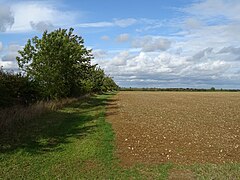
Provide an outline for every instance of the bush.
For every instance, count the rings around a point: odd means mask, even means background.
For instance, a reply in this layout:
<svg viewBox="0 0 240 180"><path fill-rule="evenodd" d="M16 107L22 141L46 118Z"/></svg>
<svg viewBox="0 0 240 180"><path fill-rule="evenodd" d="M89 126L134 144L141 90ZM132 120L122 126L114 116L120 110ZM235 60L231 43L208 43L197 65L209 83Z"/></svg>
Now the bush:
<svg viewBox="0 0 240 180"><path fill-rule="evenodd" d="M5 72L1 67L0 72L0 95L1 93L0 100L0 107L7 107L12 106L18 104L22 104L27 105L31 103L36 101L39 97L38 92L33 82L32 82L26 77L19 73L17 74L12 73L14 72Z"/></svg>

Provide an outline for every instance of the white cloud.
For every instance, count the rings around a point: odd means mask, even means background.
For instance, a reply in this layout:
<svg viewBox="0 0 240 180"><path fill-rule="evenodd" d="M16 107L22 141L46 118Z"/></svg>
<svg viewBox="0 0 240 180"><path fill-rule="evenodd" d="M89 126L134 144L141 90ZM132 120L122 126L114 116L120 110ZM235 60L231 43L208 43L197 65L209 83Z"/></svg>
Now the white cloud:
<svg viewBox="0 0 240 180"><path fill-rule="evenodd" d="M7 31L10 32L25 32L35 30L41 30L54 26L64 26L74 24L76 20L76 17L80 15L74 12L64 11L59 10L56 8L57 4L54 4L50 2L44 1L45 2L37 1L27 1L23 2L23 1L11 5L11 9L14 15L14 23L11 28Z"/></svg>
<svg viewBox="0 0 240 180"><path fill-rule="evenodd" d="M194 60L198 60L202 58L207 56L212 53L213 49L214 48L207 48L203 50L196 53L192 58Z"/></svg>
<svg viewBox="0 0 240 180"><path fill-rule="evenodd" d="M17 44L10 44L1 52L0 57L0 66L3 66L4 69L9 69L14 70L18 69L18 65L16 60L16 56L20 55L18 54L18 50L21 50L23 47Z"/></svg>
<svg viewBox="0 0 240 180"><path fill-rule="evenodd" d="M125 19L116 19L114 20L114 24L115 24L120 27L123 27L124 28L132 25L137 23L137 20L133 18L129 18Z"/></svg>
<svg viewBox="0 0 240 180"><path fill-rule="evenodd" d="M117 55L111 60L110 64L116 66L121 66L126 65L127 61L128 60L132 58L132 57L129 53L128 51L123 51L121 52Z"/></svg>
<svg viewBox="0 0 240 180"><path fill-rule="evenodd" d="M109 74L115 77L115 80L122 86L131 86L172 87L210 87L214 86L219 87L225 87L223 83L231 81L233 83L240 78L236 77L239 72L239 68L234 69L233 66L240 66L240 62L235 61L235 64L224 59L225 57L220 56L214 49L210 48L205 48L207 49L201 50L194 55L190 57L191 61L189 61L189 57L181 54L174 54L166 51L146 52L141 52L137 53L136 51L132 52L125 50L119 53L110 55L109 52L104 60L96 58L96 62Z"/></svg>
<svg viewBox="0 0 240 180"><path fill-rule="evenodd" d="M175 29L180 28L181 30L174 34L175 36L176 42L175 46L183 48L183 53L189 56L197 53L200 49L204 49L210 47L217 51L225 47L233 46L234 47L239 46L240 36L239 37L240 27L240 13L239 15L240 7L240 1L236 0L203 0L199 1L196 1L186 8L182 9L182 12L185 13L185 17L180 17L172 23ZM173 20L169 20L169 24Z"/></svg>
<svg viewBox="0 0 240 180"><path fill-rule="evenodd" d="M179 86L194 87L210 87L214 86L223 87L239 87L240 75L240 48L239 46L240 38L239 34L240 30L240 2L237 0L203 0L196 1L189 7L182 9L184 15L173 19L163 20L135 19L125 24L128 25L140 24L142 25L138 31L139 34L145 31L151 32L159 30L159 34L164 33L168 34L164 36L144 36L133 39L131 46L127 49L122 50L122 52L108 53L104 60L100 58L95 60L100 66L104 68L106 72L114 76L116 81L122 86L126 85L131 86L155 86L166 87L171 86L175 87ZM116 26L123 27L126 25L117 25L115 21L110 21L111 27ZM167 32L173 30L173 35ZM120 41L125 38L119 36ZM137 48L133 51L130 51L131 48ZM161 30L166 27L166 31Z"/></svg>
<svg viewBox="0 0 240 180"><path fill-rule="evenodd" d="M166 21L164 20L148 19L146 18L141 18L139 22L140 23L144 25L142 26L141 27L136 29L137 32L141 32L148 31L164 27L165 25L166 27Z"/></svg>
<svg viewBox="0 0 240 180"><path fill-rule="evenodd" d="M4 32L13 25L14 21L14 17L12 12L10 8L11 7L6 6L2 4L0 4L0 32Z"/></svg>
<svg viewBox="0 0 240 180"><path fill-rule="evenodd" d="M12 43L14 44L9 44L8 47L8 52L16 52L22 49L24 47L19 45L20 44L16 44Z"/></svg>
<svg viewBox="0 0 240 180"><path fill-rule="evenodd" d="M32 21L31 20L30 24L32 28L33 29L40 32L43 32L47 30L48 31L50 31L54 29L54 27L52 23L47 21L40 21L36 23Z"/></svg>
<svg viewBox="0 0 240 180"><path fill-rule="evenodd" d="M167 39L158 37L146 36L144 37L137 38L133 40L132 45L135 48L142 48L140 49L144 52L163 51L164 51L170 48L171 44L171 41Z"/></svg>
<svg viewBox="0 0 240 180"><path fill-rule="evenodd" d="M225 71L229 68L228 64L224 61L216 60L218 61L210 61L202 63L196 65L194 69L202 72L206 75L206 73L214 73L214 74Z"/></svg>
<svg viewBox="0 0 240 180"><path fill-rule="evenodd" d="M230 46L229 47L225 47L223 48L218 52L219 54L230 53L238 55L240 55L240 47L236 47Z"/></svg>
<svg viewBox="0 0 240 180"><path fill-rule="evenodd" d="M104 58L107 56L107 52L103 50L99 49L93 49L93 53L92 51L94 58L95 58L99 59Z"/></svg>
<svg viewBox="0 0 240 180"><path fill-rule="evenodd" d="M185 27L188 29L197 29L202 27L203 26L203 22L202 22L199 20L195 18L187 18L184 23L185 23Z"/></svg>
<svg viewBox="0 0 240 180"><path fill-rule="evenodd" d="M125 33L124 34L120 34L117 38L117 40L116 38L117 42L121 42L119 43L123 42L127 42L129 39L129 34Z"/></svg>
<svg viewBox="0 0 240 180"><path fill-rule="evenodd" d="M118 27L125 28L129 26L133 25L137 23L137 20L132 18L127 18L125 19L113 19L113 21L105 21L95 22L83 23L76 25L77 27L86 28L90 28L111 27L117 26Z"/></svg>
<svg viewBox="0 0 240 180"><path fill-rule="evenodd" d="M2 57L2 61L8 62L12 62L16 61L16 57L18 54L16 52L12 53L14 52L9 52L9 53L5 55Z"/></svg>
<svg viewBox="0 0 240 180"><path fill-rule="evenodd" d="M10 70L17 70L18 68L17 69L18 66L16 61L1 61L1 57L0 59L0 67L3 67L3 69Z"/></svg>
<svg viewBox="0 0 240 180"><path fill-rule="evenodd" d="M0 53L2 51L3 47L3 45L1 41L0 42Z"/></svg>
<svg viewBox="0 0 240 180"><path fill-rule="evenodd" d="M158 75L162 73L174 73L178 74L181 72L175 69L180 68L184 67L188 64L189 64L186 59L179 56L174 56L168 53L164 52L141 52L137 54L133 53L131 53L128 51L123 51L113 56L115 57L111 58L107 61L98 61L100 66L102 66L111 74L115 74L113 75L120 76L124 75L127 77L130 75L134 75L137 77L140 75Z"/></svg>
<svg viewBox="0 0 240 180"><path fill-rule="evenodd" d="M111 27L115 25L111 22L93 22L91 23L82 23L77 25L78 27L85 28L91 28L106 27Z"/></svg>
<svg viewBox="0 0 240 180"><path fill-rule="evenodd" d="M110 39L109 36L105 35L101 37L101 40L106 41L108 41Z"/></svg>
<svg viewBox="0 0 240 180"><path fill-rule="evenodd" d="M18 53L18 51L22 49L23 47L17 44L9 44L6 51L2 57L2 61L15 62L16 60L16 56L20 55Z"/></svg>
<svg viewBox="0 0 240 180"><path fill-rule="evenodd" d="M189 31L181 34L181 39L177 40L174 45L174 48L182 48L183 50L182 54L183 53L187 56L192 56L195 54L199 53L200 50L204 49L208 48L206 47L212 48L216 51L219 51L225 47L231 47L229 46L235 47L239 46L240 36L238 35L240 31L240 25L233 23L228 24L205 25L198 29L189 29ZM185 30L181 31L184 32Z"/></svg>
<svg viewBox="0 0 240 180"><path fill-rule="evenodd" d="M204 1L200 1L199 3L195 3L191 5L191 6L184 9L184 11L197 16L199 17L206 18L223 17L227 18L231 20L239 20L240 18L240 13L239 15L240 9L240 5L239 0L206 0Z"/></svg>

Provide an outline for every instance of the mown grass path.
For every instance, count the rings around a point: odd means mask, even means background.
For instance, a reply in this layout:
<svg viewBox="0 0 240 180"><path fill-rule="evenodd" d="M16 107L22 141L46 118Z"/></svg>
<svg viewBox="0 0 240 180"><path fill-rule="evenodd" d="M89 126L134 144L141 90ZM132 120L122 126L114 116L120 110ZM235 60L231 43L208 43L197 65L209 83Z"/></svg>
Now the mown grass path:
<svg viewBox="0 0 240 180"><path fill-rule="evenodd" d="M55 112L46 114L29 122L23 128L15 130L13 137L1 137L0 145L0 179L116 179L156 177L163 179L167 178L167 172L171 165L152 166L136 166L131 168L125 169L119 166L118 160L114 156L114 135L110 124L105 121L105 108L112 94L106 94L104 95L94 96L90 98L83 99L64 108Z"/></svg>

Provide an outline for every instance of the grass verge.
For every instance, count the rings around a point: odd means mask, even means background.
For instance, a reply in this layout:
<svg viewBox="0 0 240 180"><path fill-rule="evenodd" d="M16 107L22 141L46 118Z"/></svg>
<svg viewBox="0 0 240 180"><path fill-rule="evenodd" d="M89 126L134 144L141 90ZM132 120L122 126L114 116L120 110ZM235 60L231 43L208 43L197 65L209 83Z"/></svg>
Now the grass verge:
<svg viewBox="0 0 240 180"><path fill-rule="evenodd" d="M20 129L24 128L29 121L44 114L48 112L55 111L62 108L68 104L70 104L78 100L77 98L66 98L64 99L59 100L43 101L37 102L34 104L28 106L18 105L12 107L4 108L0 108L0 136L5 136L13 138L13 133L17 130L15 129Z"/></svg>

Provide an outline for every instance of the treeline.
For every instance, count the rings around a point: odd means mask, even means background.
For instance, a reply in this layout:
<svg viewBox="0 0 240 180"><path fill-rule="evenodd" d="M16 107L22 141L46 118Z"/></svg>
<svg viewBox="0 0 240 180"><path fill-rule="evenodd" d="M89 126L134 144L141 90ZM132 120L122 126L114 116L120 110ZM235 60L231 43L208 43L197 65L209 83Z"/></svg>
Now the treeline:
<svg viewBox="0 0 240 180"><path fill-rule="evenodd" d="M41 38L37 37L28 40L27 43L23 49L19 51L19 56L16 58L18 62L20 73L8 72L4 71L2 67L0 70L0 107L6 107L18 104L23 104L27 105L40 100L52 100L70 97L77 97L89 93L95 93L118 90L118 86L110 76L106 75L102 69L96 64L92 65L91 60L94 58L90 50L85 47L83 38L73 33L73 28L69 29L58 29L50 33L44 32Z"/></svg>
<svg viewBox="0 0 240 180"><path fill-rule="evenodd" d="M200 88L202 89L198 88L134 88L130 87L126 88L127 87L122 87L121 86L120 91L179 91L196 92L202 92L217 91L221 91L236 92L240 91L240 89L216 89L213 87L208 89Z"/></svg>

